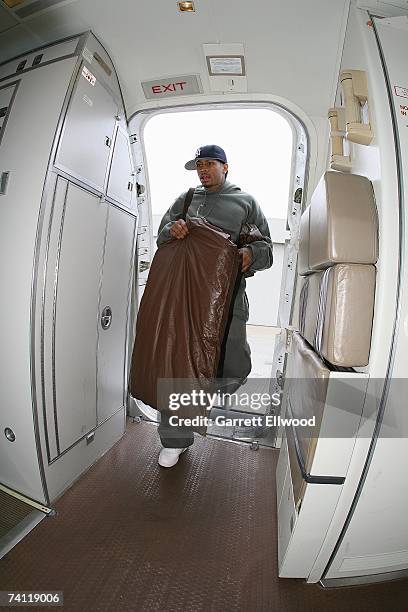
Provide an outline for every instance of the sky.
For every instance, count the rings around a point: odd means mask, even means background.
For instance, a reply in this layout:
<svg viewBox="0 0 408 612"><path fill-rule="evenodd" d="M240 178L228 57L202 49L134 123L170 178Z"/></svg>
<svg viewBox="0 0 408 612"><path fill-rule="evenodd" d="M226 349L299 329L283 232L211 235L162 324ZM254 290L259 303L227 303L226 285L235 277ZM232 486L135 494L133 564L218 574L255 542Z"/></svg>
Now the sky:
<svg viewBox="0 0 408 612"><path fill-rule="evenodd" d="M143 136L147 160L153 214L163 214L181 193L191 187L200 184L196 172L185 170L184 163L193 158L197 148L206 144L217 144L225 150L229 165L228 180L250 193L256 198L267 218L286 219L289 199L289 186L292 151L292 133L288 122L279 114L268 109L230 109L163 113L154 116L146 123Z"/></svg>

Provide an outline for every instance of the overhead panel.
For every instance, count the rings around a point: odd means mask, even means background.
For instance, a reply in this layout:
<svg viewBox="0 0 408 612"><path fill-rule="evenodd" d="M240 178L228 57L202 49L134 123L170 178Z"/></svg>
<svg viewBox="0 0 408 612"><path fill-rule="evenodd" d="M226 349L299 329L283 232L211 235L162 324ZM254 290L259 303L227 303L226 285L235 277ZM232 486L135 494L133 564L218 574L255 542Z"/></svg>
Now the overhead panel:
<svg viewBox="0 0 408 612"><path fill-rule="evenodd" d="M56 8L58 5L71 3L77 0L1 0L20 21L30 17L35 14Z"/></svg>
<svg viewBox="0 0 408 612"><path fill-rule="evenodd" d="M408 0L357 0L357 7L369 11L371 14L379 16L393 16L408 15Z"/></svg>
<svg viewBox="0 0 408 612"><path fill-rule="evenodd" d="M1 32L5 31L14 26L18 23L16 19L13 16L10 11L7 11L0 3L0 32Z"/></svg>

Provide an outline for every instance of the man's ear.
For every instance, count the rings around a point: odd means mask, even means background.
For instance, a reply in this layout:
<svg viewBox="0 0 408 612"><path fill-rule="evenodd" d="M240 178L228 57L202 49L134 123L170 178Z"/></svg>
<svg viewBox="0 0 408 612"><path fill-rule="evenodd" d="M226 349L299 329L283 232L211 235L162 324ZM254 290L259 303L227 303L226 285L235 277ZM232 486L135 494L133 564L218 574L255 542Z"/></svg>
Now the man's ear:
<svg viewBox="0 0 408 612"><path fill-rule="evenodd" d="M225 175L228 171L228 165L226 162L225 164L223 164L224 169L224 173Z"/></svg>

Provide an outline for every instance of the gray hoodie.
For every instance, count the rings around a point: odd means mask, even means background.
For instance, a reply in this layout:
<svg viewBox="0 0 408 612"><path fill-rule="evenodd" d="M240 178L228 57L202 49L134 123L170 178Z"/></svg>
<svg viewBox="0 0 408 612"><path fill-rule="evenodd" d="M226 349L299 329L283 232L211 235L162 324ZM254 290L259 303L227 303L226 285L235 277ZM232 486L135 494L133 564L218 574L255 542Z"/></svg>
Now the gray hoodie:
<svg viewBox="0 0 408 612"><path fill-rule="evenodd" d="M230 235L231 240L236 243L244 223L255 224L266 239L261 241L256 241L248 245L252 252L253 260L249 270L245 273L245 277L252 276L257 271L269 268L272 264L273 260L272 244L268 224L256 200L249 194L244 192L237 186L226 180L218 192L209 192L201 185L196 188L193 198L189 208L187 217L203 217L211 224L218 227ZM171 238L169 231L172 223L181 218L185 196L187 192L183 192L175 201L162 218L159 228L157 242L158 246ZM234 303L234 314L248 318L248 303L245 293L245 279L243 276L240 289Z"/></svg>

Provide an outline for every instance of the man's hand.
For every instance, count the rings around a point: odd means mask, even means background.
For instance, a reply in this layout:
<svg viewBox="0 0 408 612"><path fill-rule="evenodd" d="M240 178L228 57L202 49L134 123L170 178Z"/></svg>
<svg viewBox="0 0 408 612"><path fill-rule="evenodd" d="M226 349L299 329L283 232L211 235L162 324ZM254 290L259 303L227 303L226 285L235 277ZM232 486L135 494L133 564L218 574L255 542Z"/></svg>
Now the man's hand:
<svg viewBox="0 0 408 612"><path fill-rule="evenodd" d="M239 251L241 258L241 272L244 273L248 270L253 260L252 251L249 247L246 247L239 249Z"/></svg>
<svg viewBox="0 0 408 612"><path fill-rule="evenodd" d="M187 235L189 232L187 225L185 221L181 219L180 219L175 222L174 222L169 231L172 238L179 239L184 239Z"/></svg>

